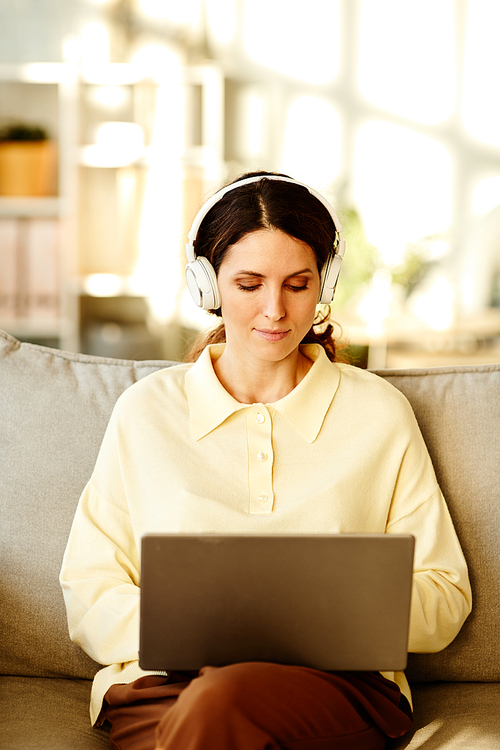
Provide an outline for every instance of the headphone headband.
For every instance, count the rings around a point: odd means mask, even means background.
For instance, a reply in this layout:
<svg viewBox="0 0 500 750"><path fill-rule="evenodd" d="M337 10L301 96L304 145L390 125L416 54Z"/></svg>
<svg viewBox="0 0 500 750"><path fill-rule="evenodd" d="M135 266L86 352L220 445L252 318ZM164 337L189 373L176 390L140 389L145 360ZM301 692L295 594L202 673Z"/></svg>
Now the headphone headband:
<svg viewBox="0 0 500 750"><path fill-rule="evenodd" d="M217 310L221 304L215 271L206 257L202 256L197 257L194 249L194 245L200 226L210 209L229 192L243 186L263 180L272 180L286 182L304 188L320 202L327 210L333 222L336 232L334 243L321 272L321 282L318 303L328 304L332 301L345 250L345 242L342 238L342 226L335 212L330 204L321 194L311 187L288 177L272 174L266 174L245 178L226 186L215 193L201 208L196 215L188 235L188 242L186 246L186 252L188 263L186 267L186 279L189 290L196 304L206 310Z"/></svg>
<svg viewBox="0 0 500 750"><path fill-rule="evenodd" d="M242 186L260 181L264 179L269 180L273 180L290 183L306 189L312 195L321 202L330 215L334 224L339 239L342 231L342 226L331 204L317 191L306 184L284 176L269 174L249 177L230 184L219 190L210 198L206 202L200 209L196 215L188 235L188 242L186 246L186 251L188 262L194 261L197 257L194 251L194 244L201 224L210 209L229 192Z"/></svg>

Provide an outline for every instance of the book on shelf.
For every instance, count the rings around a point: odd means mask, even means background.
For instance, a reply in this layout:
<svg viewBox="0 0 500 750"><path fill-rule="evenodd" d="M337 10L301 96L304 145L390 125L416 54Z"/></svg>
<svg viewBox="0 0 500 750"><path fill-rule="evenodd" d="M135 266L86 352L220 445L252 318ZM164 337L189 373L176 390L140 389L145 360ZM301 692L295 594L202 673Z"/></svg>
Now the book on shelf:
<svg viewBox="0 0 500 750"><path fill-rule="evenodd" d="M52 219L32 219L27 222L26 231L26 317L39 319L39 318L55 320L59 315L59 236L60 232L59 221Z"/></svg>
<svg viewBox="0 0 500 750"><path fill-rule="evenodd" d="M0 321L11 322L18 320L37 322L57 321L60 307L59 288L60 227L58 219L46 218L21 218L0 218Z"/></svg>
<svg viewBox="0 0 500 750"><path fill-rule="evenodd" d="M17 281L18 275L17 263L18 259L18 228L16 219L0 219L0 320L8 322L13 321L17 317L18 287Z"/></svg>

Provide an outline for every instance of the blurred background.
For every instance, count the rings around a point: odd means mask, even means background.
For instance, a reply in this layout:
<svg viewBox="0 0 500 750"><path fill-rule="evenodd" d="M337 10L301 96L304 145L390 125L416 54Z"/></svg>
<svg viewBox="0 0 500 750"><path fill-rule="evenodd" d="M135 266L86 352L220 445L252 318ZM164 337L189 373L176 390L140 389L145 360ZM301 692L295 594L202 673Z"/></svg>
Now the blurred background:
<svg viewBox="0 0 500 750"><path fill-rule="evenodd" d="M216 322L187 299L184 277L186 235L196 211L213 190L247 170L280 170L319 189L333 204L343 224L347 250L332 312L357 364L376 368L500 362L500 44L500 3L495 0L63 0L0 0L0 327L23 340L71 350L116 357L181 359L197 331Z"/></svg>

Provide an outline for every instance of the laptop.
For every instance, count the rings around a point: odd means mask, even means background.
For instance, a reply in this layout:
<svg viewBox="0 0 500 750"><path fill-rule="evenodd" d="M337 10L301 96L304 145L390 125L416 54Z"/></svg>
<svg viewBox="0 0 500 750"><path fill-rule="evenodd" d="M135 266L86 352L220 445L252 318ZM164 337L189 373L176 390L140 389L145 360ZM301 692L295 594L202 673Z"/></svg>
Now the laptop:
<svg viewBox="0 0 500 750"><path fill-rule="evenodd" d="M262 661L307 666L323 670L399 671L406 667L414 545L414 536L385 534L273 535L149 534L142 538L142 554L139 663L144 670L197 670L206 665L217 666L246 661Z"/></svg>

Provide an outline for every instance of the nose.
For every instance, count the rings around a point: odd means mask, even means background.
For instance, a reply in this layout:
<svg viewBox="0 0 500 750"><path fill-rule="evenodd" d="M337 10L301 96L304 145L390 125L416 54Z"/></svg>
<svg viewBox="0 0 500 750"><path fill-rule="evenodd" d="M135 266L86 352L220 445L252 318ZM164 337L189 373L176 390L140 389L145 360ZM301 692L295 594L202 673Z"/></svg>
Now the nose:
<svg viewBox="0 0 500 750"><path fill-rule="evenodd" d="M284 317L286 313L282 287L274 288L270 287L266 291L263 303L263 311L268 320L277 321Z"/></svg>

